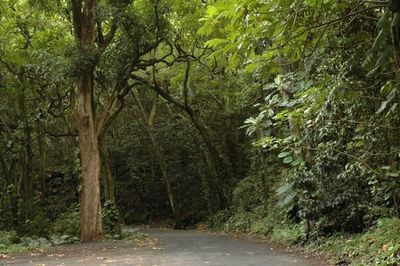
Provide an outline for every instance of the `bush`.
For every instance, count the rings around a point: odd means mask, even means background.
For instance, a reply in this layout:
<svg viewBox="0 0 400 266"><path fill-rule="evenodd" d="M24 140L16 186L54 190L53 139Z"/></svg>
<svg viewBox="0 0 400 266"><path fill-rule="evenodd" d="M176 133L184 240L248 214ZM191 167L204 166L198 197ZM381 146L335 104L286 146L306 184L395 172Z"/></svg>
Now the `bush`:
<svg viewBox="0 0 400 266"><path fill-rule="evenodd" d="M26 220L25 223L23 230L19 232L21 235L25 235L38 236L46 237L48 236L51 225L50 221L47 217L45 213L41 212L40 212L36 214L32 220Z"/></svg>
<svg viewBox="0 0 400 266"><path fill-rule="evenodd" d="M393 266L400 265L400 219L396 218L385 218L378 221L376 225L364 233L355 235L337 235L323 239L310 247L329 252L334 258L343 261L352 261L354 265L366 266L367 265L374 265Z"/></svg>
<svg viewBox="0 0 400 266"><path fill-rule="evenodd" d="M143 240L147 238L147 235L143 234L138 228L127 228L122 231L122 239L127 240Z"/></svg>
<svg viewBox="0 0 400 266"><path fill-rule="evenodd" d="M212 230L219 231L220 231L224 230L225 224L233 214L234 213L230 210L226 209L227 210L222 210L218 212L212 216L207 220L207 227Z"/></svg>
<svg viewBox="0 0 400 266"><path fill-rule="evenodd" d="M271 218L270 217L266 217L253 223L251 226L250 231L251 233L263 235L267 235L271 233L275 225L275 224Z"/></svg>
<svg viewBox="0 0 400 266"><path fill-rule="evenodd" d="M231 216L225 224L225 230L231 232L240 233L249 232L252 225L256 219L257 219L254 213L248 212L238 212Z"/></svg>
<svg viewBox="0 0 400 266"><path fill-rule="evenodd" d="M104 203L104 206L102 210L102 216L103 228L106 233L110 233L111 234L116 233L114 229L115 225L119 220L119 213L112 201L109 200Z"/></svg>
<svg viewBox="0 0 400 266"><path fill-rule="evenodd" d="M0 244L8 246L9 245L11 245L17 243L18 239L18 236L16 232L14 231L0 231Z"/></svg>
<svg viewBox="0 0 400 266"><path fill-rule="evenodd" d="M289 244L291 245L299 243L305 240L306 240L306 229L305 225L301 223L302 224L290 225L284 225L278 226L272 229L271 236L271 240L280 244Z"/></svg>
<svg viewBox="0 0 400 266"><path fill-rule="evenodd" d="M257 187L256 185L258 181L255 177L251 176L248 176L239 182L239 183L233 192L233 205L237 208L243 211L249 211L253 209L257 206L261 204L259 193L255 193L257 192Z"/></svg>
<svg viewBox="0 0 400 266"><path fill-rule="evenodd" d="M71 238L75 237L79 237L80 231L80 218L79 211L75 208L73 208L69 210L69 211L62 214L56 219L51 228L51 234L54 235L62 235L60 236L66 235L71 237Z"/></svg>
<svg viewBox="0 0 400 266"><path fill-rule="evenodd" d="M21 240L20 246L28 247L32 248L47 247L51 246L52 243L47 239L42 237L22 237Z"/></svg>

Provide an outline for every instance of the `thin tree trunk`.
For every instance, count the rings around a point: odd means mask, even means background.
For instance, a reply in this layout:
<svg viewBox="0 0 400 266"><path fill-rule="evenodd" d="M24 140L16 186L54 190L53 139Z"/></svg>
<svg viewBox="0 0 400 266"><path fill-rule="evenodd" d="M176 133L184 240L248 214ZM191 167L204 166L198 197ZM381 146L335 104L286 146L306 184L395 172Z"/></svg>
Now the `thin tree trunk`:
<svg viewBox="0 0 400 266"><path fill-rule="evenodd" d="M38 133L39 137L38 140L39 156L40 160L39 167L39 173L40 187L42 195L42 199L44 197L45 193L45 177L46 171L45 173L46 165L47 153L45 136L44 134L46 125L44 123L38 122Z"/></svg>
<svg viewBox="0 0 400 266"><path fill-rule="evenodd" d="M27 113L26 109L25 100L25 91L24 89L19 97L19 105L21 112L21 117L23 125L23 130L24 138L23 136L24 154L24 162L22 174L22 196L24 203L24 207L25 219L31 219L33 216L33 179L32 175L33 157L33 153L31 145L32 138L31 135L31 129L28 123Z"/></svg>
<svg viewBox="0 0 400 266"><path fill-rule="evenodd" d="M210 192L214 197L214 201L211 209L213 213L224 208L226 203L223 184L226 181L224 177L225 173L225 164L222 159L222 157L217 148L214 144L211 135L207 129L192 112L187 112L190 118L198 132L206 148L205 158L208 165L209 170L209 174L211 178L210 182L212 190Z"/></svg>
<svg viewBox="0 0 400 266"><path fill-rule="evenodd" d="M204 194L207 204L207 209L210 215L214 214L214 213L219 210L215 207L216 198L215 200L216 194L212 192L212 182L208 173L211 171L210 168L209 161L207 158L206 151L202 150L201 149L201 153L203 161L203 162L206 168L201 175ZM201 145L200 143L201 141L196 138L196 141L199 147Z"/></svg>
<svg viewBox="0 0 400 266"><path fill-rule="evenodd" d="M116 189L116 181L114 176L112 173L110 164L109 160L109 156L105 146L103 140L99 140L100 153L101 161L101 174L103 178L104 196L106 201L111 201L115 210L118 210L118 207L115 193ZM120 219L118 216L118 218L114 223L113 229L113 233L116 234L121 235L121 230Z"/></svg>
<svg viewBox="0 0 400 266"><path fill-rule="evenodd" d="M210 174L212 178L213 190L211 193L217 194L217 200L214 205L213 209L218 210L224 208L226 204L226 199L223 186L229 176L223 158L215 145L211 135L210 135L209 131L200 120L194 110L189 106L188 87L189 74L190 66L190 62L187 62L187 65L183 87L184 104L176 100L169 94L167 90L162 89L156 81L155 73L155 69L153 66L153 84L147 80L139 76L132 74L131 77L146 86L155 91L157 94L185 112L199 133L206 147L207 153L206 155L210 170Z"/></svg>
<svg viewBox="0 0 400 266"><path fill-rule="evenodd" d="M156 109L155 103L151 114L147 115L144 109L139 96L135 94L135 100L143 121L145 125L145 131L150 138L154 153L156 159L158 164L164 181L166 186L168 197L170 204L172 212L173 212L175 225L173 226L177 229L181 229L183 225L182 224L182 219L180 209L176 201L172 186L172 182L168 174L167 170L167 166L164 154L160 145L156 139L152 131L153 129L153 120L155 115Z"/></svg>

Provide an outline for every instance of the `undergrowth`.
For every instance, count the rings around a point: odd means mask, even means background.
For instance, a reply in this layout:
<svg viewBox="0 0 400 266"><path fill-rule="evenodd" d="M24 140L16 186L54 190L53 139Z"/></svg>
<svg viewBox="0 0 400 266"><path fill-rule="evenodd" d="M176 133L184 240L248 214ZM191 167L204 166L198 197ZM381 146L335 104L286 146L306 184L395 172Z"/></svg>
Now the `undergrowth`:
<svg viewBox="0 0 400 266"><path fill-rule="evenodd" d="M365 232L360 234L350 235L337 234L333 236L325 238L321 238L309 245L308 248L326 252L333 256L337 261L350 262L354 265L360 266L367 265L374 265L393 266L400 265L400 219L394 218L386 218L378 221L376 225Z"/></svg>
<svg viewBox="0 0 400 266"><path fill-rule="evenodd" d="M370 265L395 266L400 265L400 219L396 218L384 218L377 221L376 225L362 233L354 234L337 233L330 236L322 236L312 239L307 239L306 223L302 222L296 224L292 224L285 222L277 222L276 218L266 217L260 217L257 213L251 212L247 212L235 213L231 211L223 211L222 213L218 213L209 220L208 226L210 230L237 233L248 233L266 236L273 242L282 245L296 245L303 248L308 251L313 252L322 253L329 256L341 265L346 265L365 266ZM233 214L227 218L228 213Z"/></svg>

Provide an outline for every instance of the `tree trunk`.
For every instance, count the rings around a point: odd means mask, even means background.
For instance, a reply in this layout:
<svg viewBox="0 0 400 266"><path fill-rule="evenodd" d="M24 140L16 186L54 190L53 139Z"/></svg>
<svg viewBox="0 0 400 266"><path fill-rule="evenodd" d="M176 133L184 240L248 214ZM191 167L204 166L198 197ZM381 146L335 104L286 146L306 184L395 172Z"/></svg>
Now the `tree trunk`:
<svg viewBox="0 0 400 266"><path fill-rule="evenodd" d="M144 109L139 96L135 94L135 100L145 126L144 128L147 135L149 136L155 157L160 170L164 181L166 186L168 197L173 215L174 217L175 229L180 229L183 227L181 214L179 206L177 205L176 198L174 194L172 186L172 182L168 174L167 170L167 166L164 154L160 145L156 139L152 131L153 129L153 119L155 115L156 109L154 104L152 112L150 115L147 115L145 109Z"/></svg>
<svg viewBox="0 0 400 266"><path fill-rule="evenodd" d="M89 241L100 240L102 233L101 207L100 202L100 184L99 180L100 170L100 159L98 142L96 129L94 123L94 116L92 104L93 76L92 71L83 71L79 78L78 85L78 109L76 114L78 127L81 160L82 182L82 189L80 195L81 235L81 241Z"/></svg>
<svg viewBox="0 0 400 266"><path fill-rule="evenodd" d="M41 195L42 200L45 194L45 185L46 165L47 154L46 143L46 137L44 133L45 133L46 127L45 123L39 122L37 124L39 137L38 138L38 145L40 162L39 165L39 176Z"/></svg>
<svg viewBox="0 0 400 266"><path fill-rule="evenodd" d="M209 161L207 158L206 151L202 150L201 149L201 153L203 161L203 162L206 167L205 171L203 171L202 175L201 173L203 190L205 199L207 203L207 208L209 215L211 215L215 213L218 209L215 203L215 202L219 201L216 198L216 194L212 192L213 188L211 179L209 175L207 174L211 172L210 168ZM196 144L200 147L201 143L200 139L196 138Z"/></svg>
<svg viewBox="0 0 400 266"><path fill-rule="evenodd" d="M103 141L101 138L99 141L99 146L101 162L101 174L103 178L104 196L106 201L111 201L115 210L118 210L116 196L115 197L116 185L116 181L114 176L112 173L109 160L109 156ZM114 220L114 225L112 229L113 233L113 234L117 234L120 235L121 233L121 226L119 220L120 222L119 216L118 218L115 222Z"/></svg>
<svg viewBox="0 0 400 266"><path fill-rule="evenodd" d="M220 153L217 148L214 144L211 136L209 132L205 126L200 122L192 112L186 111L193 123L206 147L205 158L208 165L209 173L211 177L210 182L210 188L213 190L209 192L213 196L213 203L211 209L212 213L213 213L226 207L226 201L223 184L226 182L226 173L225 164Z"/></svg>
<svg viewBox="0 0 400 266"><path fill-rule="evenodd" d="M153 90L160 96L176 106L186 113L189 117L190 120L198 131L200 136L206 147L206 156L212 179L213 191L209 193L216 195L216 201L213 207L213 211L223 209L226 205L226 197L224 191L224 184L229 176L224 160L215 144L209 131L200 120L194 110L189 106L188 91L188 86L190 62L187 62L187 65L183 87L184 103L181 103L173 98L169 93L168 90L163 90L156 81L155 74L155 68L153 68L153 78L154 84L136 75L131 75L132 78Z"/></svg>
<svg viewBox="0 0 400 266"><path fill-rule="evenodd" d="M26 111L25 98L25 91L24 88L19 97L19 105L21 113L21 118L23 125L23 130L24 138L23 136L24 156L24 162L22 174L22 196L24 203L24 207L25 219L31 219L33 216L33 179L32 175L33 157L33 153L31 145L32 138L31 135L31 129L28 123L28 119Z"/></svg>
<svg viewBox="0 0 400 266"><path fill-rule="evenodd" d="M76 115L77 127L79 135L82 181L82 189L80 195L80 212L81 234L81 241L92 241L99 240L102 235L102 226L100 196L100 183L99 179L100 173L100 158L98 142L98 134L95 123L95 113L93 101L94 80L93 76L95 65L93 59L87 58L85 63L79 71L78 76L77 88L78 104ZM83 55L89 55L93 54L95 48L96 30L96 22L95 18L96 0L72 0L73 24L74 32L77 43L80 47Z"/></svg>
<svg viewBox="0 0 400 266"><path fill-rule="evenodd" d="M174 225L175 229L182 229L183 225L182 223L182 219L180 209L176 201L172 186L172 183L170 177L167 172L166 162L162 151L160 146L151 132L150 134L150 138L154 149L154 153L158 163L163 179L165 182L167 190L169 200L174 217L174 221L175 223Z"/></svg>

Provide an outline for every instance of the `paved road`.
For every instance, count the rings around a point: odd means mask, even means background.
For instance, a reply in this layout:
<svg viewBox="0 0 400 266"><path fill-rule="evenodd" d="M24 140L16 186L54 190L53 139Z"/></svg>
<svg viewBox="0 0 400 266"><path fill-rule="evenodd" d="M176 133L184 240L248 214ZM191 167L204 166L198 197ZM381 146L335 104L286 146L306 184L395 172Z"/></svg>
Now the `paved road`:
<svg viewBox="0 0 400 266"><path fill-rule="evenodd" d="M36 256L24 255L9 259L0 260L0 265L68 265L78 265L101 266L115 265L120 266L124 265L149 266L173 266L177 265L188 266L194 265L235 266L253 265L258 266L314 266L323 264L316 261L285 253L273 251L265 245L245 240L240 240L227 237L193 231L179 231L155 229L142 230L154 240L142 245L136 245L131 242L112 242L92 243L54 248L51 253L40 254Z"/></svg>

